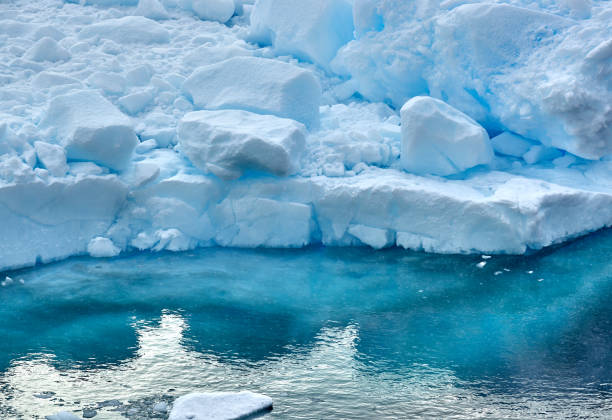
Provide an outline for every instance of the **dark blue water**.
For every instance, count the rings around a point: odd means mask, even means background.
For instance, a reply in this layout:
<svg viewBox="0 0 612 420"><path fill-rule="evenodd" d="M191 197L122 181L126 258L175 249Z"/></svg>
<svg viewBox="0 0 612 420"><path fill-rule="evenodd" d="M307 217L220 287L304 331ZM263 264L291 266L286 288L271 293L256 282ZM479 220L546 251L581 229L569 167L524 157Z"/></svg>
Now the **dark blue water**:
<svg viewBox="0 0 612 420"><path fill-rule="evenodd" d="M273 396L276 405L269 418L316 419L340 418L365 419L436 417L453 418L612 418L612 231L608 230L531 256L443 256L397 250L377 251L366 249L248 250L205 249L181 254L148 254L110 260L82 258L9 274L16 282L0 289L0 419L32 419L67 409L80 415L83 408L96 408L98 419L165 417L152 409L153 405L191 391L252 390Z"/></svg>

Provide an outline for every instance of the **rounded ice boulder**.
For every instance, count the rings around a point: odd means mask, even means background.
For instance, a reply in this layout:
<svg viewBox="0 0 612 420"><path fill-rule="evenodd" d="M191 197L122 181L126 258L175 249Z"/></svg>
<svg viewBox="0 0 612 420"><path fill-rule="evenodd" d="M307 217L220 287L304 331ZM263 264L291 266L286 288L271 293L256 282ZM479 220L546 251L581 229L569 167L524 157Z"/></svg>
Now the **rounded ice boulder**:
<svg viewBox="0 0 612 420"><path fill-rule="evenodd" d="M52 100L44 119L41 124L41 128L49 129L51 135L65 148L68 160L83 160L96 162L115 170L121 170L125 168L129 161L138 140L128 117L123 114L111 103L95 91L85 90L58 96Z"/></svg>
<svg viewBox="0 0 612 420"><path fill-rule="evenodd" d="M455 174L478 165L487 165L493 160L493 152L488 135L485 129L465 114L442 101L431 97L418 96L407 101L401 109L402 138L401 147L401 165L403 169L416 174L430 174L444 176Z"/></svg>
<svg viewBox="0 0 612 420"><path fill-rule="evenodd" d="M273 402L270 397L260 394L249 392L217 392L213 393L193 393L180 397L174 403L168 420L220 420L249 418L254 415L268 411L272 409Z"/></svg>
<svg viewBox="0 0 612 420"><path fill-rule="evenodd" d="M199 111L188 113L180 122L178 131L180 151L186 155L195 166L206 172L211 172L223 179L232 179L240 177L245 170L253 170L266 172L279 176L288 175L298 169L299 159L305 147L305 129L303 125L293 120L267 115L262 115L240 110L220 110L218 111Z"/></svg>
<svg viewBox="0 0 612 420"><path fill-rule="evenodd" d="M183 89L197 107L208 109L240 109L263 114L269 114L292 119L303 123L309 128L319 126L319 107L321 100L321 88L319 82L311 72L290 64L275 60L255 57L235 57L218 63L200 67L183 83Z"/></svg>

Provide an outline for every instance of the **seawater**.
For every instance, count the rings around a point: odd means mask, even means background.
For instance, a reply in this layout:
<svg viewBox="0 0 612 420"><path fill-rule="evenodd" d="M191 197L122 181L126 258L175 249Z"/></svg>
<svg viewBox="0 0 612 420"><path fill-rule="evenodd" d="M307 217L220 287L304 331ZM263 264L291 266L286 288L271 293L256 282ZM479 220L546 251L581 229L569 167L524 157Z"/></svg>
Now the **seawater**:
<svg viewBox="0 0 612 420"><path fill-rule="evenodd" d="M259 250L203 249L186 253L141 254L115 259L74 258L60 263L8 273L16 282L0 289L0 419L34 419L65 410L81 415L83 409L96 409L96 419L139 418L165 418L167 413L153 410L154 405L192 391L226 391L249 390L266 394L274 398L274 410L264 418L311 419L504 418L612 418L612 231L606 230L564 245L527 256L478 256L435 255L394 249L387 250L316 248L297 250Z"/></svg>

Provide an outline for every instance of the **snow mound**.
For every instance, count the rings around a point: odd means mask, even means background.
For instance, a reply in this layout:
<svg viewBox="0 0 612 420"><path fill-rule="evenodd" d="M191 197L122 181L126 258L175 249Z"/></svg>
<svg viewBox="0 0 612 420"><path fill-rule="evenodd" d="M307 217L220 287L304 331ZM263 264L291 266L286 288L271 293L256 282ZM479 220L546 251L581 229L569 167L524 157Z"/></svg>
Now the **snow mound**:
<svg viewBox="0 0 612 420"><path fill-rule="evenodd" d="M138 5L135 11L135 15L143 16L149 19L155 20L159 20L168 19L169 15L163 5L157 0L139 0Z"/></svg>
<svg viewBox="0 0 612 420"><path fill-rule="evenodd" d="M240 177L245 170L261 171L280 176L295 172L298 168L300 157L304 149L306 132L302 124L288 119L236 110L224 110L220 111L196 111L185 115L179 126L179 145L181 152L185 154L195 166L206 172L211 172L224 179L232 179Z"/></svg>
<svg viewBox="0 0 612 420"><path fill-rule="evenodd" d="M327 68L340 47L353 39L353 24L351 4L346 0L310 0L306 6L302 0L260 0L255 3L251 16L251 37L254 41L273 46L280 55L288 53L307 61L310 61Z"/></svg>
<svg viewBox="0 0 612 420"><path fill-rule="evenodd" d="M169 33L165 28L155 21L141 16L127 16L120 18L107 20L87 26L79 32L80 39L88 39L92 38L101 39L108 39L120 44L131 43L142 43L146 44L163 43L169 42L170 37Z"/></svg>
<svg viewBox="0 0 612 420"><path fill-rule="evenodd" d="M254 57L235 57L221 62L196 69L183 85L184 90L192 99L196 106L208 109L239 109L259 113L294 119L311 128L319 125L319 106L321 99L321 89L319 83L312 73L297 66L273 60Z"/></svg>
<svg viewBox="0 0 612 420"><path fill-rule="evenodd" d="M223 23L227 22L234 14L235 8L234 0L190 0L191 4L191 8L195 15L204 20L211 20Z"/></svg>
<svg viewBox="0 0 612 420"><path fill-rule="evenodd" d="M110 239L102 237L94 237L89 243L87 247L87 251L90 256L98 258L109 257L113 257L119 255L120 249L114 245Z"/></svg>
<svg viewBox="0 0 612 420"><path fill-rule="evenodd" d="M131 126L130 120L126 117L111 103L94 91L79 91L59 96L52 100L41 127L49 130L66 150L68 159L75 160L88 160L96 162L115 170L121 170L127 165L138 140Z"/></svg>
<svg viewBox="0 0 612 420"><path fill-rule="evenodd" d="M407 171L419 174L432 174L446 176L461 172L478 165L486 165L492 162L493 154L488 135L485 130L468 116L439 100L429 97L418 96L411 99L401 108L402 132L401 165Z"/></svg>
<svg viewBox="0 0 612 420"><path fill-rule="evenodd" d="M59 45L55 39L48 37L44 37L36 42L25 54L25 58L33 61L40 62L47 61L52 62L69 60L71 57L70 53L64 48Z"/></svg>
<svg viewBox="0 0 612 420"><path fill-rule="evenodd" d="M168 420L224 420L244 418L253 415L267 411L272 409L272 399L264 395L250 392L241 392L237 393L225 392L220 392L216 393L194 393L179 397L174 403Z"/></svg>

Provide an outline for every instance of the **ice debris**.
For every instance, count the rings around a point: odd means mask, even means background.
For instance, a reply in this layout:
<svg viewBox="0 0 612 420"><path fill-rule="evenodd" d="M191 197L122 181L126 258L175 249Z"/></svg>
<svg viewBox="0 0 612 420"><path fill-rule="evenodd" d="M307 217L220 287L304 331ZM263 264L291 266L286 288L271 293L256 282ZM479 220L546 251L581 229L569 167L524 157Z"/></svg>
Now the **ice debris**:
<svg viewBox="0 0 612 420"><path fill-rule="evenodd" d="M41 126L49 129L50 135L65 148L67 157L72 160L90 160L116 170L120 170L127 166L133 150L138 141L129 119L124 115L111 103L101 95L92 91L84 90L55 97L51 102Z"/></svg>
<svg viewBox="0 0 612 420"><path fill-rule="evenodd" d="M402 128L402 138L401 159L402 167L410 172L421 174L450 175L461 172L478 165L485 165L491 163L493 157L493 153L488 136L485 130L468 116L445 103L434 98L422 96L417 96L406 102L401 108Z"/></svg>
<svg viewBox="0 0 612 420"><path fill-rule="evenodd" d="M452 2L408 2L400 0L318 0L305 3L292 0L90 0L71 2L17 0L0 4L0 233L0 269L5 270L82 254L110 255L129 250L183 250L201 246L294 247L306 245L400 247L446 253L519 253L548 246L612 224L612 84L611 2Z"/></svg>
<svg viewBox="0 0 612 420"><path fill-rule="evenodd" d="M193 103L198 107L208 109L239 109L293 119L301 122L310 127L317 127L319 122L319 107L321 99L321 89L317 80L311 72L290 64L269 59L253 57L235 57L224 61L195 69L192 75L185 81L183 88L193 99Z"/></svg>
<svg viewBox="0 0 612 420"><path fill-rule="evenodd" d="M185 154L196 167L225 179L239 178L245 170L261 171L280 176L284 176L297 171L300 158L304 150L306 130L301 124L293 120L267 115L261 115L243 111L233 110L229 111L197 111L185 115L179 126L179 145L181 152Z"/></svg>
<svg viewBox="0 0 612 420"><path fill-rule="evenodd" d="M169 420L227 420L244 418L271 410L273 405L273 401L270 397L260 394L245 391L243 392L228 392L196 393L188 394L179 398L174 402L173 407L170 413Z"/></svg>
<svg viewBox="0 0 612 420"><path fill-rule="evenodd" d="M62 411L58 413L53 415L49 415L44 418L47 420L80 420L80 418L72 413L67 411Z"/></svg>

